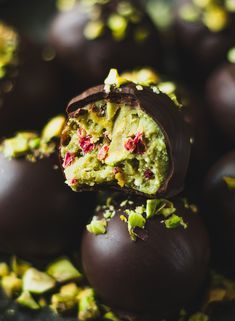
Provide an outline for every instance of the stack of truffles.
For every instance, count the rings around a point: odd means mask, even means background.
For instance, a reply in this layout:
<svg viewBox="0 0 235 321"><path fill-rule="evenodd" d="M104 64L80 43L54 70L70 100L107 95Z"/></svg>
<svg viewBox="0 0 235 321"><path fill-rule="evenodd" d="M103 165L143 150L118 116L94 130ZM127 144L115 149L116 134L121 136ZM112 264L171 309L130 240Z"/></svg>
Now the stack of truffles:
<svg viewBox="0 0 235 321"><path fill-rule="evenodd" d="M75 191L109 190L108 195L102 194L103 203L96 208L96 214L87 226L83 236L81 247L82 262L85 275L99 297L115 311L123 320L160 320L177 315L180 309L189 306L196 297L200 296L208 270L209 254L209 245L208 236L195 206L189 203L181 194L189 162L191 144L190 129L184 120L182 106L174 101L150 82L132 82L119 75L113 68L102 85L89 89L73 99L67 107L68 119L61 136L60 154L67 184Z"/></svg>
<svg viewBox="0 0 235 321"><path fill-rule="evenodd" d="M39 1L37 7L49 15L44 27L36 8L32 9L28 20L30 3L19 5L0 0L0 321L199 321L235 321L235 315L235 91L235 0L178 0L174 2L162 0L55 0L54 16L43 7L47 1ZM11 19L12 9L23 14Z"/></svg>

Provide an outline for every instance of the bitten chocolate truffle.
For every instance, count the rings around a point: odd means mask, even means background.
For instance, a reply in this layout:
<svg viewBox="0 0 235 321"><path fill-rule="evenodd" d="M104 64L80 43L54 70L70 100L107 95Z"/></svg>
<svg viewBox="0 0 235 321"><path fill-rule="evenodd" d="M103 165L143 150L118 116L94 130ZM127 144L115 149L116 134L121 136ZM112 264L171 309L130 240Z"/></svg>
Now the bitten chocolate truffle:
<svg viewBox="0 0 235 321"><path fill-rule="evenodd" d="M50 45L55 49L57 56L80 80L85 86L92 86L100 83L108 72L110 68L115 67L121 70L143 66L147 64L153 67L160 65L161 48L158 32L143 7L139 6L138 1L127 0L127 1L112 0L104 1L97 0L93 1L84 0L78 2L70 11L62 12L57 15L52 23L50 31L49 40Z"/></svg>
<svg viewBox="0 0 235 321"><path fill-rule="evenodd" d="M40 128L53 114L58 113L58 109L60 96L60 83L59 78L52 62L44 61L41 55L40 49L35 46L9 26L0 21L0 137L7 135L11 135L15 132L24 128L29 128L33 130Z"/></svg>
<svg viewBox="0 0 235 321"><path fill-rule="evenodd" d="M227 137L229 141L235 143L235 51L233 48L234 56L233 54L234 63L227 63L219 67L210 77L207 82L207 96L209 109L212 117L219 130Z"/></svg>
<svg viewBox="0 0 235 321"><path fill-rule="evenodd" d="M214 252L218 264L230 273L233 272L235 265L234 253L235 249L235 151L233 150L215 163L209 171L205 180L204 194L207 217L207 223L213 238Z"/></svg>
<svg viewBox="0 0 235 321"><path fill-rule="evenodd" d="M69 248L71 249L74 243L80 240L74 235L79 235L79 231L86 222L87 213L92 212L93 200L93 194L89 194L89 203L84 193L75 198L73 194L63 182L63 177L59 168L56 146L54 139L59 133L64 122L64 117L57 117L50 122L45 128L41 136L31 132L19 132L16 136L4 140L1 145L0 158L0 248L1 252L14 254L29 258L43 258L59 254Z"/></svg>
<svg viewBox="0 0 235 321"><path fill-rule="evenodd" d="M92 286L105 304L109 305L125 320L153 320L158 321L176 315L179 310L191 303L201 290L207 274L209 257L209 245L207 233L194 205L190 205L186 200L176 199L172 202L162 199L156 199L146 200L133 198L121 200L108 199L106 205L97 207L96 213L84 234L82 242L82 261L84 272Z"/></svg>
<svg viewBox="0 0 235 321"><path fill-rule="evenodd" d="M190 154L190 137L187 127L180 110L168 96L160 92L156 86L148 87L128 82L125 78L119 77L116 70L111 70L105 84L89 89L71 101L68 106L68 120L62 134L60 153L67 183L74 191L80 191L106 188L113 188L150 197L154 197L157 194L172 196L180 192L183 187Z"/></svg>

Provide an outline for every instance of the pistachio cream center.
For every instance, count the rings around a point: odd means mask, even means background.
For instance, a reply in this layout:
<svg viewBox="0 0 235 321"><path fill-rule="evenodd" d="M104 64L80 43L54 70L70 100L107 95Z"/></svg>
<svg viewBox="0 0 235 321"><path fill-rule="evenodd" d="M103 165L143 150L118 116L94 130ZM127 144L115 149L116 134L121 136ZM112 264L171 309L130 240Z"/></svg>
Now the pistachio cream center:
<svg viewBox="0 0 235 321"><path fill-rule="evenodd" d="M121 187L131 188L143 193L151 195L156 193L167 175L169 159L164 135L159 127L151 117L141 110L140 106L131 106L127 103L118 103L107 100L103 100L90 104L81 109L79 113L69 120L63 134L63 144L61 148L61 155L63 159L63 165L67 183L75 191L79 189L79 186L93 186L97 184L117 184Z"/></svg>

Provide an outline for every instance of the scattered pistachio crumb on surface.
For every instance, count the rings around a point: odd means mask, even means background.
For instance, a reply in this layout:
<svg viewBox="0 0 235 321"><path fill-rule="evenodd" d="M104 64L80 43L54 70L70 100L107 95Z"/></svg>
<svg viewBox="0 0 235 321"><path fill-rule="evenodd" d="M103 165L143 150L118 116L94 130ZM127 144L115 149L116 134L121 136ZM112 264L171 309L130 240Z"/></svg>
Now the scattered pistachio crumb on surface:
<svg viewBox="0 0 235 321"><path fill-rule="evenodd" d="M100 311L95 299L95 294L93 289L91 288L84 288L79 294L77 298L78 298L78 317L80 321L84 321L91 320L100 316Z"/></svg>
<svg viewBox="0 0 235 321"><path fill-rule="evenodd" d="M184 222L183 218L175 214L174 214L168 218L169 219L164 220L164 225L165 223L166 228L173 229L171 228L176 228L180 226L181 226L186 229L187 228L187 224Z"/></svg>
<svg viewBox="0 0 235 321"><path fill-rule="evenodd" d="M12 271L17 275L17 276L22 277L27 270L33 266L30 263L18 258L15 256L13 256L10 263Z"/></svg>
<svg viewBox="0 0 235 321"><path fill-rule="evenodd" d="M146 216L148 220L150 218L153 217L156 212L157 207L158 203L157 199L149 199L148 201L147 199L146 206Z"/></svg>
<svg viewBox="0 0 235 321"><path fill-rule="evenodd" d="M83 276L81 274L68 258L64 257L56 260L48 266L46 271L48 275L54 278L57 282L61 283L79 279Z"/></svg>
<svg viewBox="0 0 235 321"><path fill-rule="evenodd" d="M92 219L91 223L86 226L86 227L88 231L89 232L96 235L103 234L105 234L107 230L106 231L107 226L107 222L106 219L98 219L95 215Z"/></svg>
<svg viewBox="0 0 235 321"><path fill-rule="evenodd" d="M23 290L31 293L38 294L42 294L56 287L56 281L50 276L49 275L34 268L29 268L26 272L23 277Z"/></svg>
<svg viewBox="0 0 235 321"><path fill-rule="evenodd" d="M10 271L8 264L4 262L1 262L0 265L0 278L2 278L8 275L9 275Z"/></svg>
<svg viewBox="0 0 235 321"><path fill-rule="evenodd" d="M3 277L1 281L1 284L3 291L7 297L11 298L16 294L20 293L20 292L22 288L22 280L18 278L14 272L11 272L10 274Z"/></svg>
<svg viewBox="0 0 235 321"><path fill-rule="evenodd" d="M25 291L21 293L21 294L16 300L17 303L22 306L32 310L38 310L40 309L40 305L35 301L32 295L27 291Z"/></svg>
<svg viewBox="0 0 235 321"><path fill-rule="evenodd" d="M133 241L134 240L136 239L136 233L135 235L134 229L138 227L143 229L145 226L146 220L142 213L141 212L137 206L137 211L135 210L126 210L125 212L127 213L128 217L127 216L128 224L128 230L130 235Z"/></svg>

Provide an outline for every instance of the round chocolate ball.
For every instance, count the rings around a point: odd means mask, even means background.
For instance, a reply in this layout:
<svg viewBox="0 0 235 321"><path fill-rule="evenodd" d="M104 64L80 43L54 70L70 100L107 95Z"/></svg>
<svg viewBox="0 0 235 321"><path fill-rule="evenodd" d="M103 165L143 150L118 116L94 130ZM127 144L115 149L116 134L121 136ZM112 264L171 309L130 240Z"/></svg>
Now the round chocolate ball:
<svg viewBox="0 0 235 321"><path fill-rule="evenodd" d="M207 217L206 215L207 222L213 241L214 247L213 247L215 259L217 264L229 273L234 269L235 263L234 255L235 247L235 151L233 150L215 163L209 171L205 180L204 193L205 202Z"/></svg>
<svg viewBox="0 0 235 321"><path fill-rule="evenodd" d="M84 233L82 241L82 261L84 272L92 286L103 301L110 306L125 319L132 320L161 320L173 316L182 308L191 303L201 290L207 273L209 256L209 245L207 233L198 213L193 213L188 204L184 204L181 200L175 200L174 204L164 200L159 200L157 214L146 220L145 226L140 229L140 216L147 218L145 214L149 212L147 204L145 213L140 215L142 207L146 206L146 200L134 200L121 203L112 203L112 205L97 208L97 215ZM164 218L162 210L164 205L176 208L174 214ZM139 227L132 229L133 217L138 213L139 222L135 221ZM96 230L97 221L107 227L106 231ZM105 225L104 217L109 217Z"/></svg>
<svg viewBox="0 0 235 321"><path fill-rule="evenodd" d="M59 111L60 89L60 80L53 62L44 60L40 49L31 43L10 27L0 21L0 40L1 44L0 69L0 137L7 135L12 135L14 131L21 130L24 128L38 129L51 116Z"/></svg>
<svg viewBox="0 0 235 321"><path fill-rule="evenodd" d="M52 23L49 34L49 43L54 48L57 55L61 62L65 65L77 76L84 88L87 86L95 85L103 81L110 68L117 68L123 70L140 66L144 66L147 64L154 67L158 64L160 59L159 38L158 34L154 25L145 11L136 1L128 0L129 1L110 0L103 2L98 0L90 2L85 0L79 2L70 11L62 12L57 15Z"/></svg>
<svg viewBox="0 0 235 321"><path fill-rule="evenodd" d="M192 80L198 79L207 76L209 72L215 68L220 62L226 59L226 55L229 48L234 45L235 39L235 22L234 5L229 1L214 1L179 0L176 2L175 15L172 31L174 35L179 58L184 71L190 76Z"/></svg>
<svg viewBox="0 0 235 321"><path fill-rule="evenodd" d="M57 152L56 151L48 155L38 157L40 158L30 160L23 156L14 157L10 159L1 151L0 156L0 252L9 253L32 259L44 258L59 254L76 246L80 236L82 228L93 209L94 203L94 197L92 193L88 195L83 193L74 195L64 183L63 176L59 168Z"/></svg>
<svg viewBox="0 0 235 321"><path fill-rule="evenodd" d="M210 77L207 82L207 97L209 104L210 112L215 124L220 130L231 142L235 142L235 79L235 64L226 63L218 68Z"/></svg>

